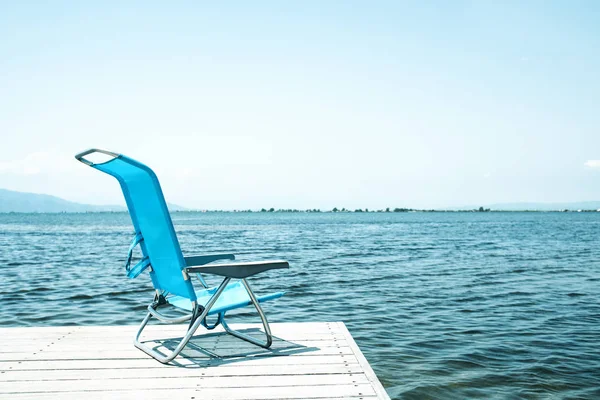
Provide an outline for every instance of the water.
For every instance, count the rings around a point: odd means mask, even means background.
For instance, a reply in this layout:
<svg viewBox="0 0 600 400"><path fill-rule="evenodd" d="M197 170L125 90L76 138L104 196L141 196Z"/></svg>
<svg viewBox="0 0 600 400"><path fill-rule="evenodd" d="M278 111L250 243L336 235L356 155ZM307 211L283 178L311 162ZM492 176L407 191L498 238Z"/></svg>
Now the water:
<svg viewBox="0 0 600 400"><path fill-rule="evenodd" d="M291 214L174 213L174 224L186 255L219 252L234 252L239 260L286 258L293 267L287 271L273 271L251 278L257 292L287 290L284 298L264 304L271 322L344 320L391 397L401 399L446 398L600 398L600 213L447 213ZM0 326L16 326L109 324L131 324L140 320L153 293L147 276L128 281L121 266L133 231L127 213L107 214L0 214Z"/></svg>

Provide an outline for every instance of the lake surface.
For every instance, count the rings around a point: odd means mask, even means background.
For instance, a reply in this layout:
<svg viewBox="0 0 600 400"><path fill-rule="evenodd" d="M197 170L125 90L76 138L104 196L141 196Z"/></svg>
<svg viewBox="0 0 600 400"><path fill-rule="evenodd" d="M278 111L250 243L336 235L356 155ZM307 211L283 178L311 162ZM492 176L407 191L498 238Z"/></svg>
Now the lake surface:
<svg viewBox="0 0 600 400"><path fill-rule="evenodd" d="M290 261L291 270L273 271L251 278L257 293L286 290L285 297L264 305L271 322L304 321L344 321L392 398L404 399L527 398L600 398L600 213L370 213L366 214L190 213L173 213L175 227L185 255L233 251L239 260L282 258ZM138 324L153 293L147 274L129 281L122 266L133 231L127 213L100 213L96 214L0 214L0 326ZM252 320L249 314L241 314L241 320Z"/></svg>

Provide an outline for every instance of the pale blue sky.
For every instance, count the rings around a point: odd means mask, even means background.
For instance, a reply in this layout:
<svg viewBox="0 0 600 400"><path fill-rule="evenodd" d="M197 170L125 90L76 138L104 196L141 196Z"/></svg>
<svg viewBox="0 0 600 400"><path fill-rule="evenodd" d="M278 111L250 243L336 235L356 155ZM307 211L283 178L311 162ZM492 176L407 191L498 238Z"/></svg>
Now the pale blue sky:
<svg viewBox="0 0 600 400"><path fill-rule="evenodd" d="M188 207L218 209L274 207L318 208L345 207L438 207L507 202L600 200L600 158L600 2L595 1L283 2L241 2L219 3L143 1L65 2L0 1L0 188L47 193L76 201L95 203L122 203L118 186L112 179L74 161L73 154L88 147L101 147L134 157L156 169L168 200Z"/></svg>

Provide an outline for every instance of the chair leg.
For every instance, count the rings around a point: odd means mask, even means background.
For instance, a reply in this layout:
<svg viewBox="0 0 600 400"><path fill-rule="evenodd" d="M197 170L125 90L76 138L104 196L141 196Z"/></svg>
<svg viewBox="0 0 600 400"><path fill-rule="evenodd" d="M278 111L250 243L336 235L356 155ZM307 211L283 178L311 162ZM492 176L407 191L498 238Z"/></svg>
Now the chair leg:
<svg viewBox="0 0 600 400"><path fill-rule="evenodd" d="M220 321L227 333L246 341L256 345L267 349L271 346L272 342L272 336L267 318L251 288L246 279L242 279L242 282L249 296L252 303L256 309L261 319L264 328L264 332L266 336L266 341L262 341L240 332L232 329L229 327L225 320L225 315Z"/></svg>
<svg viewBox="0 0 600 400"><path fill-rule="evenodd" d="M140 342L139 338L142 332L147 325L152 315L150 311L146 316L142 322L134 339L134 345L136 347L160 362L166 364L173 360L183 349L187 344L204 319L207 315L210 309L224 290L231 278L225 278L215 293L206 305L203 311L189 327L185 335L175 349L168 355L163 354L155 350Z"/></svg>

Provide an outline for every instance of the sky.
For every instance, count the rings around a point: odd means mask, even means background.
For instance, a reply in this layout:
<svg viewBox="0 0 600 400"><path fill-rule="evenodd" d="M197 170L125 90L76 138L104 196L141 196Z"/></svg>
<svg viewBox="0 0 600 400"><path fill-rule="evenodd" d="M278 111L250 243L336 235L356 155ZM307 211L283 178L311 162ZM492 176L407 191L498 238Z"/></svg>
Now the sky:
<svg viewBox="0 0 600 400"><path fill-rule="evenodd" d="M115 179L75 161L73 154L94 146L127 155L152 167L160 179L167 201L196 209L318 208L448 207L509 202L600 201L600 1L299 1L165 2L161 1L45 2L0 0L0 188L53 195L73 201L95 204L124 204Z"/></svg>

